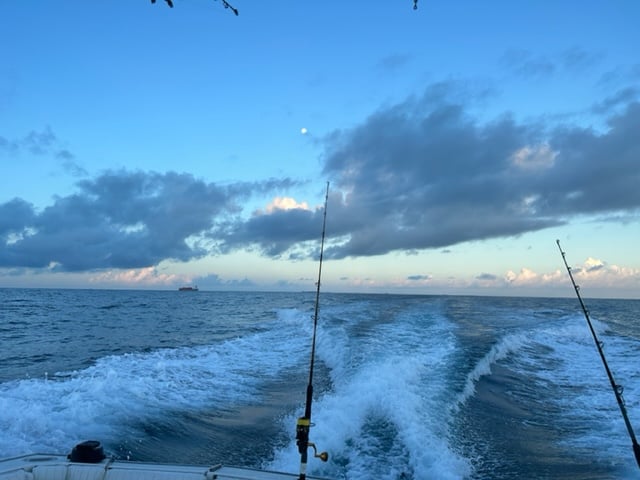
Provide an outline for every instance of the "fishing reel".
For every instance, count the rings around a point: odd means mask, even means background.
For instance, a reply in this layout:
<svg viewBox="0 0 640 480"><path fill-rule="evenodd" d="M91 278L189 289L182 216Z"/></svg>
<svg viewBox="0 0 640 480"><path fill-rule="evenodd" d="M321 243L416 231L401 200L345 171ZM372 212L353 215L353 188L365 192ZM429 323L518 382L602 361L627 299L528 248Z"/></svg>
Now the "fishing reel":
<svg viewBox="0 0 640 480"><path fill-rule="evenodd" d="M329 456L327 452L318 453L315 443L309 442L309 433L311 425L309 418L305 417L299 417L297 421L296 430L296 441L300 455L306 459L307 451L310 446L314 452L314 458L318 458L325 463L328 460Z"/></svg>

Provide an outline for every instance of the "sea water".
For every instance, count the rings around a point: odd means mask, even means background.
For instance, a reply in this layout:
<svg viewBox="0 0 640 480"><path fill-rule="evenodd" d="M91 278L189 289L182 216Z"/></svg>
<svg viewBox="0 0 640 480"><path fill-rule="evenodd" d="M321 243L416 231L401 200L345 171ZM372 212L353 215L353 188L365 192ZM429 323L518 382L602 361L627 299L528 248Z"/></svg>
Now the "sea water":
<svg viewBox="0 0 640 480"><path fill-rule="evenodd" d="M327 464L310 458L308 472L326 477L352 479L461 479L556 478L577 479L640 478L625 425L593 340L576 299L336 294L322 293L318 323L310 440L330 455ZM315 292L282 293L0 289L0 457L32 452L69 452L75 443L89 439L100 440L109 454L122 459L203 464L220 463L298 472L300 460L295 443L295 419L303 414L309 373ZM630 421L640 434L640 300L586 300L616 381L623 386Z"/></svg>

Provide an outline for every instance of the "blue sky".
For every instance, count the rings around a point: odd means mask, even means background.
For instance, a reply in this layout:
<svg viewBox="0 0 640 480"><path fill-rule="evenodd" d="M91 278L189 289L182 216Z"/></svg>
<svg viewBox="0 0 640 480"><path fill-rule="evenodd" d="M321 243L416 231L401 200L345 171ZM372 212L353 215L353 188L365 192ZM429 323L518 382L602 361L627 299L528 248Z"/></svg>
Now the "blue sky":
<svg viewBox="0 0 640 480"><path fill-rule="evenodd" d="M640 112L639 3L633 1L419 1L415 11L411 0L364 2L229 2L240 11L238 17L217 0L174 0L174 8L144 0L39 2L29 0L3 3L0 18L0 287L169 288L196 282L203 289L313 290L315 284L325 184L331 182L323 286L328 291L510 295L573 295L555 241L560 239L585 295L640 298Z"/></svg>

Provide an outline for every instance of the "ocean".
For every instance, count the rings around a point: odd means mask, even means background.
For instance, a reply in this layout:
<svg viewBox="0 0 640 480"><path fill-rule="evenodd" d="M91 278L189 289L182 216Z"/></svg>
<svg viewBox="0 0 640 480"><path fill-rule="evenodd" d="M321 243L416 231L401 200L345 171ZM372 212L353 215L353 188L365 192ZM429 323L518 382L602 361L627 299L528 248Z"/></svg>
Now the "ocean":
<svg viewBox="0 0 640 480"><path fill-rule="evenodd" d="M378 295L321 293L310 440L331 457L326 464L310 458L308 473L338 479L605 479L640 478L625 425L577 299ZM78 441L99 439L109 455L130 460L247 466L298 472L300 459L295 444L295 422L303 411L308 380L315 292L285 293L0 289L0 457L31 453L67 453ZM640 435L640 300L607 300L584 298L617 382L622 385L631 423Z"/></svg>

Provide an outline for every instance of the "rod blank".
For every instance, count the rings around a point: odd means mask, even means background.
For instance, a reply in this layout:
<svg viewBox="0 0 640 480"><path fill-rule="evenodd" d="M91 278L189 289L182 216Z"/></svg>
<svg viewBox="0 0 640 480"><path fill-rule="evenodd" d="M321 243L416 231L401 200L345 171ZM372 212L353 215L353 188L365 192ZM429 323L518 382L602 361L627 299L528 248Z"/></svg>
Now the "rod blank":
<svg viewBox="0 0 640 480"><path fill-rule="evenodd" d="M578 299L589 328L603 364L623 418L631 441L635 458L640 469L640 446L638 443L627 413L623 396L623 386L616 383L605 356L603 348L603 342L599 340L591 322L588 310L580 294L580 288L576 283L572 273L571 267L568 265L565 252L563 251L559 240L555 240L559 249L565 266Z"/></svg>

